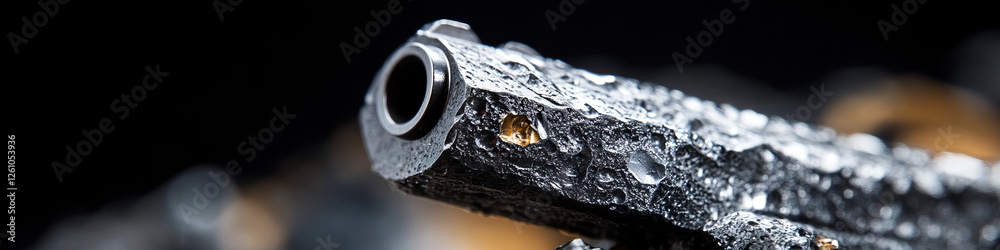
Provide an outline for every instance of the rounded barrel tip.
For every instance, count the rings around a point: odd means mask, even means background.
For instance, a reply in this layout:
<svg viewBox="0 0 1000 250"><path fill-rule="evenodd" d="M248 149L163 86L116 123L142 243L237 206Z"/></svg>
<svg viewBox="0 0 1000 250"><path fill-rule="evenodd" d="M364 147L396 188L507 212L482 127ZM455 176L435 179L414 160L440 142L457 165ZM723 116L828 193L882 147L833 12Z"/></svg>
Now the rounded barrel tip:
<svg viewBox="0 0 1000 250"><path fill-rule="evenodd" d="M420 138L427 134L440 117L448 94L449 69L448 60L444 52L439 48L416 42L412 42L404 45L392 54L377 77L376 81L377 85L375 107L379 121L384 129L389 133L398 137L411 140Z"/></svg>

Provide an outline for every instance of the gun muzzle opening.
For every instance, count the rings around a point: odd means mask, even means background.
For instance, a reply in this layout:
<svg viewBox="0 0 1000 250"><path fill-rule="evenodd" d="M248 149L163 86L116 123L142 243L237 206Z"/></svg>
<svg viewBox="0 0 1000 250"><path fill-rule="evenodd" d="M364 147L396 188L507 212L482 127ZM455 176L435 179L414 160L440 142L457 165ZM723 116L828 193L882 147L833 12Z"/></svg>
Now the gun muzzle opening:
<svg viewBox="0 0 1000 250"><path fill-rule="evenodd" d="M382 127L391 134L402 138L411 140L420 138L427 134L441 116L448 93L448 87L449 67L447 58L443 51L438 48L419 43L412 42L405 45L392 54L379 73L377 81L378 87L376 95L376 111Z"/></svg>

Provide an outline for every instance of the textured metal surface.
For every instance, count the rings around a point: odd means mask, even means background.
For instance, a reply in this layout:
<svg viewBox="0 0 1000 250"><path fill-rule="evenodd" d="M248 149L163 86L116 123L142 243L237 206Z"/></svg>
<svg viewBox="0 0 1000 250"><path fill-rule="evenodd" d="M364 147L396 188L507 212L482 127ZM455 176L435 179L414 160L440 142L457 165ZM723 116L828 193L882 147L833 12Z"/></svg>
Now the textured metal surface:
<svg viewBox="0 0 1000 250"><path fill-rule="evenodd" d="M436 47L448 55L451 81L443 114L428 134L413 141L395 137L380 127L373 102L379 98L370 90L360 114L365 142L375 172L407 192L459 205L474 211L545 225L588 236L615 239L623 246L693 248L697 247L819 249L824 238L835 240L840 247L900 249L946 248L953 249L997 248L1000 226L1000 169L968 156L949 154L932 157L923 151L902 145L888 146L871 135L838 136L832 129L788 121L685 95L680 91L617 76L600 75L572 67L561 61L541 57L527 46L514 42L497 49L474 41L428 32L425 28L410 41ZM523 146L500 140L502 119L509 114L525 116L542 140Z"/></svg>

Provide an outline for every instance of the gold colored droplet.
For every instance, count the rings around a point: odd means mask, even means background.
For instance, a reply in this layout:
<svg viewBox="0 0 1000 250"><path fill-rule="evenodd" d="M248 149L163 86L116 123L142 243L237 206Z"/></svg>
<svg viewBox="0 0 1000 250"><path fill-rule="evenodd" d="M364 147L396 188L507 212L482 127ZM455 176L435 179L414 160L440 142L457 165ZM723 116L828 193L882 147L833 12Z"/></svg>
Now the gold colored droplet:
<svg viewBox="0 0 1000 250"><path fill-rule="evenodd" d="M821 250L830 250L839 249L839 242L835 239L828 238L824 236L816 234L815 245Z"/></svg>
<svg viewBox="0 0 1000 250"><path fill-rule="evenodd" d="M530 122L526 116L513 114L514 113L508 113L502 118L499 137L505 142L522 146L526 146L540 141L541 139L537 131L532 127Z"/></svg>

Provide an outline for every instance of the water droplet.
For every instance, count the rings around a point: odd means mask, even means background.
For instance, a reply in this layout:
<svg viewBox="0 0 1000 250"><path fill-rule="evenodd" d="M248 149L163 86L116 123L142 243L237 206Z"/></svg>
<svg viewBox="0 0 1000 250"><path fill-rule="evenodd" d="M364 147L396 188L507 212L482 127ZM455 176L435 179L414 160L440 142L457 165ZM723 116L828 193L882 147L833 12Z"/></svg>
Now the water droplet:
<svg viewBox="0 0 1000 250"><path fill-rule="evenodd" d="M791 211L789 207L784 206L779 208L779 213L783 215L788 215Z"/></svg>
<svg viewBox="0 0 1000 250"><path fill-rule="evenodd" d="M910 189L911 183L909 179L903 178L894 178L891 182L893 192L899 195L902 195L907 193Z"/></svg>
<svg viewBox="0 0 1000 250"><path fill-rule="evenodd" d="M851 135L846 138L847 144L852 148L856 150L869 153L878 155L885 151L886 147L884 143L878 138L874 136L869 134L860 133L856 133Z"/></svg>
<svg viewBox="0 0 1000 250"><path fill-rule="evenodd" d="M697 98L693 97L687 97L689 98L684 98L681 102L682 105L686 108L694 112L701 112L703 108L703 106L701 100Z"/></svg>
<svg viewBox="0 0 1000 250"><path fill-rule="evenodd" d="M761 159L765 161L766 162L771 162L773 161L775 157L773 153L769 150L764 150L760 152Z"/></svg>
<svg viewBox="0 0 1000 250"><path fill-rule="evenodd" d="M483 136L477 137L475 141L477 146L488 151L492 150L496 145L496 141L494 137L490 135L486 136Z"/></svg>
<svg viewBox="0 0 1000 250"><path fill-rule="evenodd" d="M570 155L575 155L581 152L584 145L580 142L576 140L574 136L568 135L564 135L552 140L555 145L560 152L569 154Z"/></svg>
<svg viewBox="0 0 1000 250"><path fill-rule="evenodd" d="M974 157L962 154L950 153L941 153L931 160L930 165L947 174L972 180L978 179L982 176L988 176L989 167L983 161Z"/></svg>
<svg viewBox="0 0 1000 250"><path fill-rule="evenodd" d="M885 175L888 168L883 167L872 164L866 164L859 166L856 170L856 175L860 177L871 179L882 179Z"/></svg>
<svg viewBox="0 0 1000 250"><path fill-rule="evenodd" d="M608 168L602 168L600 169L599 169L596 177L599 182L604 183L612 182L614 179L613 172L614 171Z"/></svg>
<svg viewBox="0 0 1000 250"><path fill-rule="evenodd" d="M486 103L484 99L477 97L470 97L466 102L464 110L466 116L470 118L474 118L479 116L484 113L485 113Z"/></svg>
<svg viewBox="0 0 1000 250"><path fill-rule="evenodd" d="M665 167L658 163L644 151L637 151L630 154L630 157L627 165L629 171L640 183L647 184L657 184L665 178Z"/></svg>
<svg viewBox="0 0 1000 250"><path fill-rule="evenodd" d="M587 103L583 107L579 109L580 113L586 118L590 119L594 119L600 116L600 112L591 104Z"/></svg>
<svg viewBox="0 0 1000 250"><path fill-rule="evenodd" d="M649 137L649 147L657 152L663 152L666 150L666 146L667 140L664 135L656 133L653 134L653 135Z"/></svg>
<svg viewBox="0 0 1000 250"><path fill-rule="evenodd" d="M725 185L719 192L719 198L725 200L733 197L733 190L732 186L729 185Z"/></svg>
<svg viewBox="0 0 1000 250"><path fill-rule="evenodd" d="M809 157L808 148L804 145L794 142L787 142L787 143L780 145L779 151L788 156L802 163L809 163Z"/></svg>
<svg viewBox="0 0 1000 250"><path fill-rule="evenodd" d="M744 193L740 195L740 203L739 207L741 210L745 210L752 209L753 207L753 199L747 194Z"/></svg>
<svg viewBox="0 0 1000 250"><path fill-rule="evenodd" d="M768 121L767 116L760 114L750 110L744 110L740 112L739 123L746 128L754 130L760 130L764 128Z"/></svg>
<svg viewBox="0 0 1000 250"><path fill-rule="evenodd" d="M985 242L993 242L999 238L1000 238L1000 230L998 230L996 226L992 225L986 225L981 229L980 236L981 240Z"/></svg>
<svg viewBox="0 0 1000 250"><path fill-rule="evenodd" d="M692 131L696 131L703 127L703 123L701 120L697 119L692 119L688 124L688 125Z"/></svg>
<svg viewBox="0 0 1000 250"><path fill-rule="evenodd" d="M843 194L844 198L848 199L852 199L854 197L854 193L853 190L849 189L847 189L843 191Z"/></svg>
<svg viewBox="0 0 1000 250"><path fill-rule="evenodd" d="M536 116L537 118L535 121L530 127L535 128L538 135L541 140L547 139L548 137L548 133L546 130L547 125L548 127L548 123L544 115L545 114L539 114Z"/></svg>
<svg viewBox="0 0 1000 250"><path fill-rule="evenodd" d="M451 148L456 140L460 133L460 129L456 128L458 127L453 127L449 132L446 138L444 148Z"/></svg>
<svg viewBox="0 0 1000 250"><path fill-rule="evenodd" d="M716 179L714 178L703 178L703 184L704 182L705 186L710 187L714 186Z"/></svg>
<svg viewBox="0 0 1000 250"><path fill-rule="evenodd" d="M828 173L832 173L839 170L843 167L840 161L840 155L836 152L825 152L818 155L819 160L819 164L818 169ZM846 171L851 171L850 169Z"/></svg>
<svg viewBox="0 0 1000 250"><path fill-rule="evenodd" d="M761 210L765 208L767 203L767 197L765 193L761 192L758 192L753 195L752 200L752 205L753 209L757 210Z"/></svg>
<svg viewBox="0 0 1000 250"><path fill-rule="evenodd" d="M502 63L510 68L510 70L515 71L525 70L529 68L529 66L534 66L525 62L511 61L507 61Z"/></svg>
<svg viewBox="0 0 1000 250"><path fill-rule="evenodd" d="M940 198L945 195L945 190L939 176L935 173L925 169L918 169L914 175L913 181L916 185L916 187L925 193L933 197Z"/></svg>
<svg viewBox="0 0 1000 250"><path fill-rule="evenodd" d="M815 133L815 130L813 129L807 124L803 122L796 122L792 124L793 133L794 131L795 135L797 135L801 137L808 138L814 138L813 134Z"/></svg>
<svg viewBox="0 0 1000 250"><path fill-rule="evenodd" d="M831 188L832 183L831 179L827 177L823 177L820 181L819 184L819 188L824 191L829 190L830 186Z"/></svg>
<svg viewBox="0 0 1000 250"><path fill-rule="evenodd" d="M905 239L909 239L915 236L916 232L916 229L912 222L907 221L900 224L893 230L896 234L898 236Z"/></svg>
<svg viewBox="0 0 1000 250"><path fill-rule="evenodd" d="M623 204L627 199L627 195L623 190L619 189L614 189L612 192L612 200L614 204Z"/></svg>
<svg viewBox="0 0 1000 250"><path fill-rule="evenodd" d="M684 98L685 97L684 93L676 89L672 89L671 91L670 89L669 97L673 98L671 99L679 100Z"/></svg>
<svg viewBox="0 0 1000 250"><path fill-rule="evenodd" d="M585 78L592 83L596 85L605 85L605 84L614 82L616 80L615 76L611 75L599 75L591 73L587 71L580 71L581 75Z"/></svg>
<svg viewBox="0 0 1000 250"><path fill-rule="evenodd" d="M882 206L879 211L880 216L883 218L887 219L893 216L893 209L889 206Z"/></svg>
<svg viewBox="0 0 1000 250"><path fill-rule="evenodd" d="M505 142L517 145L524 146L535 143L541 140L539 134L531 125L531 123L526 116L513 114L514 113L507 113L501 121L501 125L499 137Z"/></svg>

